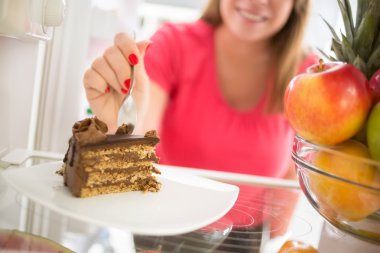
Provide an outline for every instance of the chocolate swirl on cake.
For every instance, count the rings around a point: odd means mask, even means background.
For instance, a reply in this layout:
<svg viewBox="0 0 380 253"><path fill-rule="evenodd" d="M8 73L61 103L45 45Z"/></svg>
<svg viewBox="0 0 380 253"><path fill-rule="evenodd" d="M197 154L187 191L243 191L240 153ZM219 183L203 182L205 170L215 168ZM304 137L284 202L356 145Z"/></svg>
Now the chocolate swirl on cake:
<svg viewBox="0 0 380 253"><path fill-rule="evenodd" d="M81 121L76 122L73 127L72 130L74 138L75 138L79 145L83 145L87 144L96 143L98 142L106 139L106 134L108 130L108 129L107 125L103 122L94 117L95 118L88 118Z"/></svg>
<svg viewBox="0 0 380 253"><path fill-rule="evenodd" d="M118 135L125 135L123 134L131 135L134 129L134 125L132 124L121 124L123 125L119 126L115 134Z"/></svg>

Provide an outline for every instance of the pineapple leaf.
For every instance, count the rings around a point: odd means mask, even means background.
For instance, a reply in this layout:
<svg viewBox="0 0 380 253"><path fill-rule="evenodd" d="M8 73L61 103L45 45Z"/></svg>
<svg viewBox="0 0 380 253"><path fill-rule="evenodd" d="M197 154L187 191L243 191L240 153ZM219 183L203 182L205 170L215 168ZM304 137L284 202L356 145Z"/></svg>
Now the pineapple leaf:
<svg viewBox="0 0 380 253"><path fill-rule="evenodd" d="M321 17L322 19L326 24L331 32L333 36L336 41L340 42L340 39L334 29L327 21L328 20L326 20L322 17Z"/></svg>
<svg viewBox="0 0 380 253"><path fill-rule="evenodd" d="M367 60L371 51L373 40L374 42L374 35L376 31L377 24L375 24L375 17L370 7L364 14L362 21L361 21L354 38L354 51L357 51L361 58L365 60Z"/></svg>
<svg viewBox="0 0 380 253"><path fill-rule="evenodd" d="M380 47L380 31L378 31L377 38L373 45L373 47L374 49L378 47L379 45ZM379 24L380 26L380 23Z"/></svg>
<svg viewBox="0 0 380 253"><path fill-rule="evenodd" d="M325 58L330 60L331 61L337 61L337 59L332 56L329 55L322 50L323 49L318 48L317 49Z"/></svg>
<svg viewBox="0 0 380 253"><path fill-rule="evenodd" d="M352 64L359 69L368 77L366 78L370 78L370 76L368 74L367 67L365 63L362 58L358 55L355 59Z"/></svg>
<svg viewBox="0 0 380 253"><path fill-rule="evenodd" d="M375 17L375 30L374 37L375 39L372 48L372 50L375 50L380 44L380 1L375 1L374 4L374 8L373 13Z"/></svg>
<svg viewBox="0 0 380 253"><path fill-rule="evenodd" d="M343 54L346 56L349 63L353 63L355 59L355 53L351 46L351 45L346 37L342 34L342 46Z"/></svg>
<svg viewBox="0 0 380 253"><path fill-rule="evenodd" d="M376 0L372 0L372 4L374 5L374 13L376 16L376 18L379 18L380 16L380 1Z"/></svg>
<svg viewBox="0 0 380 253"><path fill-rule="evenodd" d="M350 1L348 0L344 0L344 3L347 11L347 15L349 20L351 30L354 35L355 29L354 31L355 25L353 20L352 9L350 3Z"/></svg>
<svg viewBox="0 0 380 253"><path fill-rule="evenodd" d="M355 24L356 32L358 28L362 19L363 15L363 13L365 13L369 6L369 2L372 0L357 0L357 4L356 19L356 26Z"/></svg>
<svg viewBox="0 0 380 253"><path fill-rule="evenodd" d="M372 53L368 60L367 65L369 69L369 75L372 76L375 71L379 69L380 69L380 44Z"/></svg>
<svg viewBox="0 0 380 253"><path fill-rule="evenodd" d="M347 0L343 0L345 1L343 3L342 0L338 0L338 4L343 18L346 35L348 39L348 40L351 44L353 41L354 36L353 29L351 8L349 4L347 6L346 4Z"/></svg>
<svg viewBox="0 0 380 253"><path fill-rule="evenodd" d="M343 52L342 48L342 44L341 44L334 39L332 41L332 52L333 50L335 54L338 59L342 61L347 62L347 60L348 60L346 56Z"/></svg>

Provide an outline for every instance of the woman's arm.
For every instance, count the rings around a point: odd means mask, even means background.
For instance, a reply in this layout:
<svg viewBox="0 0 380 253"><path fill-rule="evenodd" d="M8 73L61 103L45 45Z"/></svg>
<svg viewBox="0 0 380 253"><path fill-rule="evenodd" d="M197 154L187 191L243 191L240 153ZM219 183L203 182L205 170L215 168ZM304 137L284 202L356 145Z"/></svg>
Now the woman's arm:
<svg viewBox="0 0 380 253"><path fill-rule="evenodd" d="M145 111L142 112L142 116L141 125L138 125L136 131L138 133L143 133L149 130L155 129L159 131L164 113L166 109L168 102L168 96L167 92L163 89L156 83L150 80L149 91L149 96L148 101L146 105Z"/></svg>

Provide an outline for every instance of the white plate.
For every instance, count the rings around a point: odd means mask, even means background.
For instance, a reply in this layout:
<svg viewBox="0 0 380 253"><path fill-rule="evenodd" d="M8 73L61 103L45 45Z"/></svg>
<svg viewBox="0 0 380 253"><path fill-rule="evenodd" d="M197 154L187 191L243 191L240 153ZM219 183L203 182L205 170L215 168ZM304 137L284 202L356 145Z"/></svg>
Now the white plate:
<svg viewBox="0 0 380 253"><path fill-rule="evenodd" d="M104 195L87 198L75 198L63 183L63 178L55 173L60 167L62 163L54 162L26 168L12 168L4 170L1 173L6 182L18 191L36 202L64 215L87 222L102 226L111 226L128 230L134 234L147 235L172 235L190 232L208 225L219 219L231 209L237 198L239 191L238 187L204 178L180 171L181 168L159 165L162 174L157 177L162 184L161 191L154 193L130 192Z"/></svg>

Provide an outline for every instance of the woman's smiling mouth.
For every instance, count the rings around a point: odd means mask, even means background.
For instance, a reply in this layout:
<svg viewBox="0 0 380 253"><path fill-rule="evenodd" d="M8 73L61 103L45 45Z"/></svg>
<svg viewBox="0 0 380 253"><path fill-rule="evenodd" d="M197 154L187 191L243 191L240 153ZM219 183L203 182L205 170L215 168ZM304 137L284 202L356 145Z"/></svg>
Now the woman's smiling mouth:
<svg viewBox="0 0 380 253"><path fill-rule="evenodd" d="M267 20L268 18L266 16L262 15L255 14L251 12L243 10L238 8L237 11L242 17L252 22L262 22Z"/></svg>

